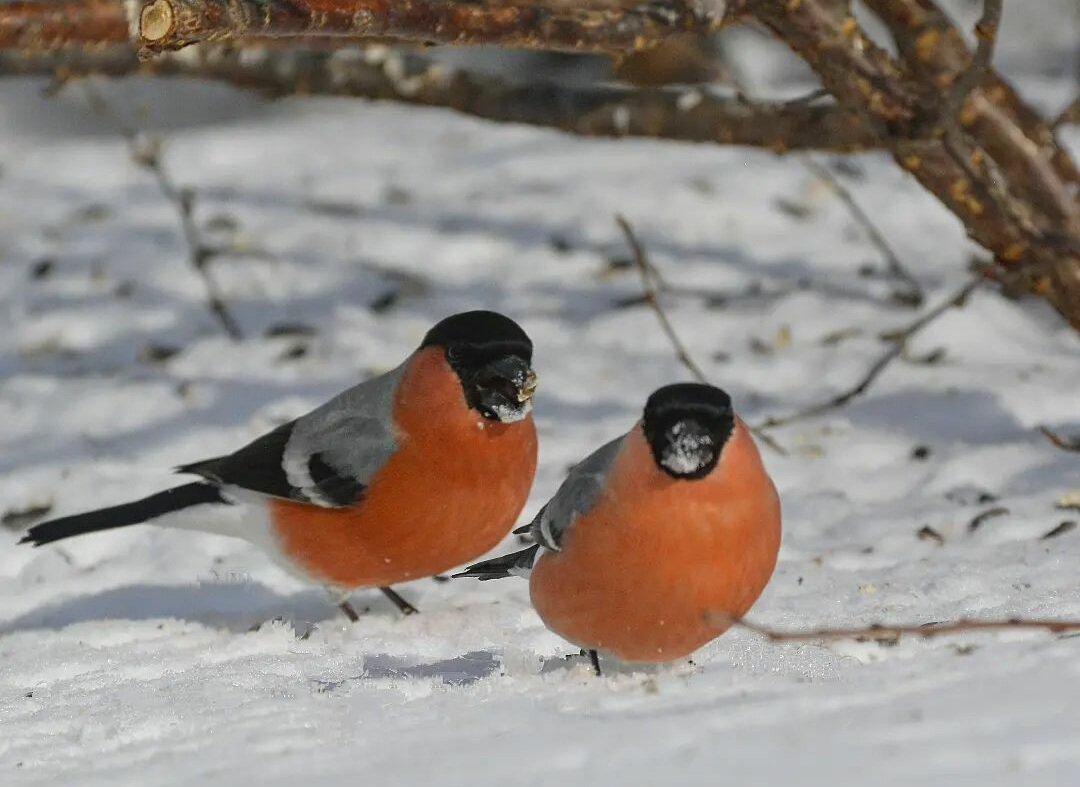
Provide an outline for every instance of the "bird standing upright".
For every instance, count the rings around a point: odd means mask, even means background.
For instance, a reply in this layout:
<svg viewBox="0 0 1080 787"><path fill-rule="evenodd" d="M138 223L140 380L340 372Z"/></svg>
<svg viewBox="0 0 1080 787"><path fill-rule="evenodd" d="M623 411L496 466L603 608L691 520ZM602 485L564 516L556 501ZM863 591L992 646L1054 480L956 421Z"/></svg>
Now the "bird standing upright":
<svg viewBox="0 0 1080 787"><path fill-rule="evenodd" d="M642 419L626 434L600 448L572 469L563 484L527 528L537 543L527 549L471 566L458 576L493 579L514 575L529 575L531 602L549 629L588 651L599 674L598 650L632 662L667 662L687 655L724 632L732 620L740 618L761 594L775 568L781 532L779 499L748 430L734 414L728 394L710 385L685 383L663 387L649 396Z"/></svg>
<svg viewBox="0 0 1080 787"><path fill-rule="evenodd" d="M318 408L266 434L231 454L183 465L177 471L199 475L202 479L129 503L45 522L30 529L22 541L40 545L81 534L142 523L198 530L240 537L255 543L285 568L340 593L342 610L353 620L356 616L344 595L353 589L378 587L406 614L416 610L390 588L392 584L438 574L487 552L511 529L527 498L536 468L537 438L531 412L535 381L530 338L512 319L490 311L472 311L448 317L431 328L418 348L397 368L345 391Z"/></svg>

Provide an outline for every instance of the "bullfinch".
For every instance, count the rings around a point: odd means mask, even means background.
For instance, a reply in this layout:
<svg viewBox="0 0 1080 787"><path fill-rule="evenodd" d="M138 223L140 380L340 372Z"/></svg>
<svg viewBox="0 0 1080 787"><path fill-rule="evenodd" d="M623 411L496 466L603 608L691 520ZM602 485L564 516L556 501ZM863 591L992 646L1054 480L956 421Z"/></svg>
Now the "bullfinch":
<svg viewBox="0 0 1080 787"><path fill-rule="evenodd" d="M531 602L548 628L588 652L599 675L599 651L629 662L665 662L685 657L724 632L733 619L741 618L765 588L776 563L781 534L781 514L778 496L749 431L733 411L730 396L716 386L684 382L660 388L648 398L641 420L628 432L598 449L572 469L553 497L525 529L536 543L521 551L473 565L458 575L486 580L522 574L529 577Z"/></svg>
<svg viewBox="0 0 1080 787"><path fill-rule="evenodd" d="M435 575L482 555L506 536L526 502L537 463L537 436L531 412L537 378L532 367L532 340L515 321L491 311L471 311L447 317L429 330L418 349L395 369L352 387L316 409L265 434L233 453L180 466L177 471L202 478L133 502L44 522L30 529L22 541L38 546L86 533L145 523L237 536L258 545L286 570L334 591L346 616L357 619L346 594L354 589L378 587L405 615L416 610L391 588L393 584Z"/></svg>

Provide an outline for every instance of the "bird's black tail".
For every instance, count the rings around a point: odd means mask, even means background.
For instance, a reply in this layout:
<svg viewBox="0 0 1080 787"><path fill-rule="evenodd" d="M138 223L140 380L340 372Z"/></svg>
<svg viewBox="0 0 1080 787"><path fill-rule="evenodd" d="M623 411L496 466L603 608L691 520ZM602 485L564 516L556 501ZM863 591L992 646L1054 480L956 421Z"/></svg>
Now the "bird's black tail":
<svg viewBox="0 0 1080 787"><path fill-rule="evenodd" d="M456 578L474 578L483 581L502 578L527 575L532 568L540 545L534 544L526 549L503 556L478 563L468 567L463 571L452 576Z"/></svg>
<svg viewBox="0 0 1080 787"><path fill-rule="evenodd" d="M143 523L165 515L197 505L214 503L221 504L229 503L221 494L219 488L209 483L194 482L161 492L134 502L47 521L30 528L20 542L39 546L82 534Z"/></svg>

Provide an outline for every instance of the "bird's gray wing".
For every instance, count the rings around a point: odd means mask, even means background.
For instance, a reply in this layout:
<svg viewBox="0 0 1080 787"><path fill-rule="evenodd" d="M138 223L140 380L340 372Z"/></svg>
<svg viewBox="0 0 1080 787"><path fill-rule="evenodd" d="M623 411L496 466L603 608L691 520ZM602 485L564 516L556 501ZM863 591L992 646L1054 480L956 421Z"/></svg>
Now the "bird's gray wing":
<svg viewBox="0 0 1080 787"><path fill-rule="evenodd" d="M177 471L197 474L223 485L234 486L271 496L329 507L346 507L358 502L371 479L398 447L393 419L394 394L404 369L402 365L385 374L362 383L340 394L309 413L281 426L231 454L181 466Z"/></svg>
<svg viewBox="0 0 1080 787"><path fill-rule="evenodd" d="M530 532L535 541L551 551L559 551L565 534L579 516L591 509L604 489L608 472L623 443L624 435L602 446L571 469L566 478L550 501L543 507L531 524Z"/></svg>

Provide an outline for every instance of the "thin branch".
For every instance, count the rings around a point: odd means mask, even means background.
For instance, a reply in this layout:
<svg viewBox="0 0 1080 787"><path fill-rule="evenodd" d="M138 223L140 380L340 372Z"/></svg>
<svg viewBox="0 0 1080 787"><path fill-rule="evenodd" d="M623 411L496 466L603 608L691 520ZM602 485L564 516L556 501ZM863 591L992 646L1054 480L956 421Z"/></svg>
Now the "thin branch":
<svg viewBox="0 0 1080 787"><path fill-rule="evenodd" d="M208 268L208 262L221 251L203 244L193 214L194 195L190 190L177 187L169 175L162 162L159 142L143 135L137 130L129 126L93 85L88 83L84 86L86 98L93 109L111 120L127 141L133 158L137 164L151 172L162 194L174 207L180 221L182 234L188 253L189 262L202 280L206 291L207 307L221 328L231 340L237 341L243 338L243 332L227 306L225 300Z"/></svg>
<svg viewBox="0 0 1080 787"><path fill-rule="evenodd" d="M917 319L901 329L884 333L880 338L891 343L890 347L875 361L855 385L824 401L810 406L786 416L772 417L757 425L757 429L768 429L787 425L796 421L808 419L842 407L865 393L892 362L904 353L912 337L946 312L965 303L969 296L983 283L983 279L972 279L946 300L926 312Z"/></svg>
<svg viewBox="0 0 1080 787"><path fill-rule="evenodd" d="M567 86L544 83L517 85L492 76L457 71L430 63L418 54L376 46L365 50L281 49L204 44L140 64L130 47L115 47L99 50L40 54L0 53L0 75L42 75L67 80L96 73L114 77L134 75L212 79L275 96L299 94L349 96L444 108L493 121L547 127L586 137L640 137L761 147L778 153L807 149L854 152L875 148L881 143L856 113L838 108L835 104L800 105L777 103L750 106L703 88L653 90L606 86Z"/></svg>
<svg viewBox="0 0 1080 787"><path fill-rule="evenodd" d="M625 217L617 215L616 220L631 249L634 261L641 278L645 301L655 313L663 331L674 349L678 359L698 382L708 383L707 376L694 360L678 335L660 303L657 294L658 286L662 284L662 279L649 259L642 245Z"/></svg>
<svg viewBox="0 0 1080 787"><path fill-rule="evenodd" d="M969 632L1026 629L1044 630L1053 633L1061 633L1080 630L1080 620L1059 620L1012 618L1004 620L980 620L964 618L949 622L937 622L918 625L899 625L873 624L863 627L841 628L824 628L816 630L780 630L723 614L715 613L709 615L710 620L718 625L738 626L763 636L773 642L805 642L825 640L894 641L906 635L928 638Z"/></svg>
<svg viewBox="0 0 1080 787"><path fill-rule="evenodd" d="M906 283L910 290L900 298L914 307L921 305L924 299L924 293L918 281L907 269L874 223L851 194L828 169L809 156L799 159L814 176L826 183L846 207L855 221L863 227L871 242L883 255L888 270L892 276ZM731 85L742 102L751 107L756 105L734 66L729 63L724 70ZM841 17L847 16L850 10L848 0L831 0L826 4L829 11ZM828 94L828 90L820 89L805 96L786 102L788 106L810 103Z"/></svg>
<svg viewBox="0 0 1080 787"><path fill-rule="evenodd" d="M652 309L675 352L677 358L697 381L703 383L710 382L701 368L694 360L669 319L658 297L658 289L664 285L664 280L649 258L644 248L629 222L622 215L617 215L616 220L631 249L634 262L641 278L645 303ZM786 450L770 436L753 427L748 427L762 442L781 455L786 455Z"/></svg>
<svg viewBox="0 0 1080 787"><path fill-rule="evenodd" d="M141 0L138 28L141 53L148 55L179 49L198 42L258 37L281 38L332 36L345 41L378 37L425 44L481 45L565 51L631 52L641 50L675 33L706 32L718 24L718 20L707 19L679 0L626 6L611 2L540 4L529 4L528 0L395 0L389 3L384 0Z"/></svg>
<svg viewBox="0 0 1080 787"><path fill-rule="evenodd" d="M868 214L861 206L851 193L827 167L819 163L811 156L806 156L801 159L804 164L815 176L824 181L846 207L854 219L865 231L871 244L875 246L884 258L888 271L893 277L902 281L907 285L909 291L901 297L914 308L920 306L925 300L924 292L918 280L904 265L897 254Z"/></svg>
<svg viewBox="0 0 1080 787"><path fill-rule="evenodd" d="M1070 438L1065 437L1055 432L1044 426L1038 427L1045 438L1055 446L1063 450L1071 452L1080 452L1080 437Z"/></svg>

